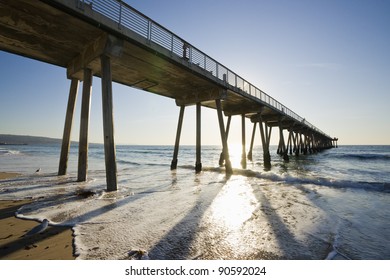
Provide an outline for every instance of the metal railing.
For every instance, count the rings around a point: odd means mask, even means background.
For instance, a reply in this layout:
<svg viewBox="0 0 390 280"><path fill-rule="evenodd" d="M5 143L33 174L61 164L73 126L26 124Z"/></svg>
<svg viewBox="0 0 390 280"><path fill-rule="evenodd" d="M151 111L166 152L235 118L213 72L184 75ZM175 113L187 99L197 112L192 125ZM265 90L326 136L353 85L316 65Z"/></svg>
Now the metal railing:
<svg viewBox="0 0 390 280"><path fill-rule="evenodd" d="M296 121L303 124L312 130L329 138L329 136L317 128L300 116L267 94L263 91L250 83L240 76L173 33L140 12L130 6L121 0L75 0L79 9L83 10L88 8L108 18L117 23L118 32L126 28L136 33L149 41L157 44L169 51L170 53L188 61L192 67L198 67L210 75L210 74L224 83L233 87L236 92L243 94L247 94L256 98L265 104L284 115L290 117Z"/></svg>

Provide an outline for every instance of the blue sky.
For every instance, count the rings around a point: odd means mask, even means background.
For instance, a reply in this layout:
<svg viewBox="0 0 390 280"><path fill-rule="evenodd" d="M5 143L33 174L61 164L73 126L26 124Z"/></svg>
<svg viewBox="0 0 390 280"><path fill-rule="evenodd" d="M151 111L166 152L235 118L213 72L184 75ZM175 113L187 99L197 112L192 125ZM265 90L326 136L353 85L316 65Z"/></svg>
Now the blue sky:
<svg viewBox="0 0 390 280"><path fill-rule="evenodd" d="M151 0L133 1L126 2L189 42L266 92L328 134L339 138L339 144L390 144L390 1L370 0L353 0L324 1L316 0L280 1L244 0L182 1L174 0L159 2ZM61 138L63 128L70 81L66 79L66 70L61 68L0 51L0 133L47 136ZM117 143L136 144L174 144L179 109L173 100L119 85L114 85L115 138ZM101 88L99 79L94 77L92 94L90 132L90 142L102 142ZM207 144L221 144L215 110L203 109L202 114L202 143ZM189 106L186 110L181 144L195 144L195 109ZM240 143L240 117L234 117L229 143ZM79 95L72 135L73 140L78 140L81 92ZM247 139L250 139L251 125L247 123ZM272 136L272 143L277 143L278 137L276 131ZM256 144L261 144L258 134Z"/></svg>

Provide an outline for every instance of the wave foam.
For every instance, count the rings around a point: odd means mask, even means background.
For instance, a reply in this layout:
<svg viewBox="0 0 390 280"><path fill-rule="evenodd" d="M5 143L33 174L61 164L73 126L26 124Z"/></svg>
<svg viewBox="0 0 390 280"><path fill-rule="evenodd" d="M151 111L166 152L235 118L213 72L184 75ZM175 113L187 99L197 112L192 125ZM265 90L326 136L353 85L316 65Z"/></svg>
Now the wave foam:
<svg viewBox="0 0 390 280"><path fill-rule="evenodd" d="M291 175L287 175L285 174L281 175L271 172L273 171L261 172L248 169L233 169L233 174L248 177L255 177L259 179L263 179L275 182L287 183L291 185L300 185L307 184L327 187L336 188L348 188L361 189L375 191L386 192L390 192L390 183L386 182L376 182L360 181L338 180L328 178L311 176L298 177ZM216 167L204 167L202 171L220 172L224 172L224 168ZM186 168L194 168L191 166L183 166Z"/></svg>
<svg viewBox="0 0 390 280"><path fill-rule="evenodd" d="M20 152L22 151L14 150L0 149L0 156L18 155L24 155Z"/></svg>

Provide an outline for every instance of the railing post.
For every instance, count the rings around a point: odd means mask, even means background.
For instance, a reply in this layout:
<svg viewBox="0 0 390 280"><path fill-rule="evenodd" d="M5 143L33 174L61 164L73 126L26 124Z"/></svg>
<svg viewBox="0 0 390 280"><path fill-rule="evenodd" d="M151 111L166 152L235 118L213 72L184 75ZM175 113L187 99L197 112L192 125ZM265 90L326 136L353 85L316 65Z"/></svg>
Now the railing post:
<svg viewBox="0 0 390 280"><path fill-rule="evenodd" d="M152 33L151 35L152 31L152 23L149 19L148 21L148 31L147 38L150 43L152 35Z"/></svg>
<svg viewBox="0 0 390 280"><path fill-rule="evenodd" d="M173 51L174 45L174 37L172 33L171 40L171 56L173 54L174 50Z"/></svg>
<svg viewBox="0 0 390 280"><path fill-rule="evenodd" d="M118 25L118 29L121 29L121 25L122 11L122 0L119 0L119 14Z"/></svg>
<svg viewBox="0 0 390 280"><path fill-rule="evenodd" d="M229 81L229 71L227 68L226 80L228 84L230 84Z"/></svg>

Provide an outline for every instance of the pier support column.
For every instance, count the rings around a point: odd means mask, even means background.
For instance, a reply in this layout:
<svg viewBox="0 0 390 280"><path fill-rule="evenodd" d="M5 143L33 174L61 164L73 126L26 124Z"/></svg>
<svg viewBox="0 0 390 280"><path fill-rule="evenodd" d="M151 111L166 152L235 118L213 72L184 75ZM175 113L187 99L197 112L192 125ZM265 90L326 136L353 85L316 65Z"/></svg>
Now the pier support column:
<svg viewBox="0 0 390 280"><path fill-rule="evenodd" d="M88 159L88 129L89 125L90 105L91 96L92 88L92 71L89 69L84 69L83 89L82 94L81 116L80 121L79 149L78 164L78 182L86 181L87 177Z"/></svg>
<svg viewBox="0 0 390 280"><path fill-rule="evenodd" d="M305 152L305 148L304 137L305 137L303 133L300 133L300 142L301 150L301 154L304 154Z"/></svg>
<svg viewBox="0 0 390 280"><path fill-rule="evenodd" d="M307 134L304 134L304 141L303 148L304 146L303 150L303 154L306 155L307 155L308 149L308 139Z"/></svg>
<svg viewBox="0 0 390 280"><path fill-rule="evenodd" d="M219 123L221 137L223 149L223 155L225 162L225 171L227 175L232 174L233 172L230 160L229 155L227 140L227 132L225 132L225 130L222 112L221 100L217 98L216 102L216 105ZM228 122L228 128L230 124L230 118L232 117L229 117Z"/></svg>
<svg viewBox="0 0 390 280"><path fill-rule="evenodd" d="M264 123L265 129L263 126L263 122L261 121L259 121L259 125L262 143L263 151L264 168L265 167L267 169L271 168L271 159L269 149L270 138L272 127L271 127L268 135L268 132L267 125L268 124Z"/></svg>
<svg viewBox="0 0 390 280"><path fill-rule="evenodd" d="M253 150L254 141L256 129L256 123L254 123L253 126L252 135L251 140L250 149L248 153L248 160L251 160L252 162L253 158L252 152Z"/></svg>
<svg viewBox="0 0 390 280"><path fill-rule="evenodd" d="M314 153L313 152L313 148L312 150L313 146L313 140L312 135L309 135L308 138L308 149L310 154Z"/></svg>
<svg viewBox="0 0 390 280"><path fill-rule="evenodd" d="M286 144L284 139L283 128L281 123L279 123L280 141L280 148L279 153L282 157L283 156L284 161L289 161L289 157L287 153L287 151Z"/></svg>
<svg viewBox="0 0 390 280"><path fill-rule="evenodd" d="M299 156L299 145L298 134L300 133L296 132L294 138L293 136L294 142L294 151L296 156Z"/></svg>
<svg viewBox="0 0 390 280"><path fill-rule="evenodd" d="M230 128L231 120L232 116L228 116L227 124L226 126L226 130L225 135L226 133L226 142L228 139ZM224 164L225 158L223 148L222 151L220 155L219 164L219 166L223 166Z"/></svg>
<svg viewBox="0 0 390 280"><path fill-rule="evenodd" d="M268 125L266 121L264 124L266 136L267 153L267 155L266 156L269 161L269 167L271 167L271 159L269 150L270 142L271 137L272 127L268 127Z"/></svg>
<svg viewBox="0 0 390 280"><path fill-rule="evenodd" d="M195 170L197 173L201 172L202 168L201 157L201 103L199 102L197 103L196 104L196 159Z"/></svg>
<svg viewBox="0 0 390 280"><path fill-rule="evenodd" d="M280 155L282 154L282 139L280 136L277 150L277 154Z"/></svg>
<svg viewBox="0 0 390 280"><path fill-rule="evenodd" d="M71 84L69 93L68 102L64 127L62 143L60 159L59 164L58 175L64 175L67 173L68 155L69 157L70 140L74 113L76 100L77 98L79 83L78 79L73 78L71 81Z"/></svg>
<svg viewBox="0 0 390 280"><path fill-rule="evenodd" d="M117 191L117 176L116 155L114 137L113 105L112 90L112 83L111 62L110 57L102 54L101 58L101 69L102 95L103 121L104 143L105 159L106 175L107 191Z"/></svg>
<svg viewBox="0 0 390 280"><path fill-rule="evenodd" d="M311 137L311 143L312 143L311 147L312 153L317 153L318 151L318 138L317 140L314 134L312 134Z"/></svg>
<svg viewBox="0 0 390 280"><path fill-rule="evenodd" d="M185 106L181 106L180 109L178 124L177 129L175 144L174 150L173 159L171 163L171 170L173 170L177 169L178 156L180 139L181 132L184 114L185 108Z"/></svg>
<svg viewBox="0 0 390 280"><path fill-rule="evenodd" d="M289 150L289 154L292 155L293 151L293 147L292 143L293 139L293 134L292 127L289 131L289 136L287 144L287 150Z"/></svg>
<svg viewBox="0 0 390 280"><path fill-rule="evenodd" d="M242 125L242 150L241 165L243 169L245 169L247 168L246 153L246 144L245 121L245 114L243 114L241 115Z"/></svg>
<svg viewBox="0 0 390 280"><path fill-rule="evenodd" d="M338 148L337 147L337 140L333 139L332 142L332 147Z"/></svg>

